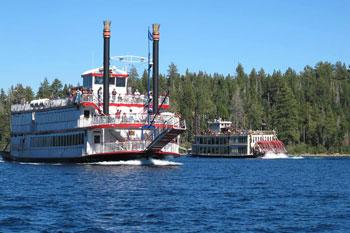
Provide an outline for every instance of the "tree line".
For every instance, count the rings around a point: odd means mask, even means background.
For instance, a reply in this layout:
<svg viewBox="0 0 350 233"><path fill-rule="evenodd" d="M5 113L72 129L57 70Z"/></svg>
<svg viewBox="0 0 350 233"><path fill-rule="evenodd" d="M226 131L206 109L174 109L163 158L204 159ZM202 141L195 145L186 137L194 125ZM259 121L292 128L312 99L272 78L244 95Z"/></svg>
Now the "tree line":
<svg viewBox="0 0 350 233"><path fill-rule="evenodd" d="M350 153L350 69L344 63L338 62L334 64L327 62L319 62L313 67L307 66L299 73L289 67L284 73L275 70L272 74L267 74L263 69L259 70L253 69L247 74L241 64L236 67L235 75L210 74L200 71L196 73L188 71L180 75L175 64L170 64L166 75L160 75L160 88L162 92L170 91L171 105L171 110L180 113L187 123L188 130L183 137L184 142L192 142L195 135L207 130L207 121L219 118L232 121L235 128L248 129L273 129L277 131L279 138L287 145L290 152L295 153ZM130 85L145 93L147 89L147 75L146 71L139 79L135 68L130 71Z"/></svg>
<svg viewBox="0 0 350 233"><path fill-rule="evenodd" d="M241 64L236 67L235 75L210 74L200 71L196 73L187 70L183 75L179 73L175 64L170 64L167 73L160 76L160 92L165 93L169 90L171 103L171 111L178 112L186 121L188 130L182 137L183 143L190 145L195 135L207 130L207 121L219 118L232 121L235 128L248 129L273 129L277 131L279 138L287 145L290 152L299 153L325 153L330 152L350 153L350 71L344 63L338 62L334 64L326 62L319 62L313 67L307 66L299 73L289 67L285 72L275 71L271 74L266 73L263 69L257 70L253 69L247 74ZM21 83L12 87L6 92L1 88L0 93L0 144L4 145L8 142L10 133L9 124L11 104L29 101L35 98L60 98L65 96L71 85L63 85L60 80L55 79L50 83L45 78L36 93L28 86L24 87ZM131 68L129 74L129 87L142 93L147 93L147 74L146 70L140 76L135 68Z"/></svg>

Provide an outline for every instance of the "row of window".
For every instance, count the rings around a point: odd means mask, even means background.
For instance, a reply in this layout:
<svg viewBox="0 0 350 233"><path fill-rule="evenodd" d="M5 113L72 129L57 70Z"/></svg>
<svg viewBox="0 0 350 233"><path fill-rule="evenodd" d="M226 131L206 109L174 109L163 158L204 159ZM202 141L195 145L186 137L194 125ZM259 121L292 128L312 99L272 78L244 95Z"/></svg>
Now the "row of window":
<svg viewBox="0 0 350 233"><path fill-rule="evenodd" d="M125 87L125 80L127 79L123 78L109 78L109 85L115 85L117 87ZM105 78L101 77L95 77L95 82L93 83L98 84L103 84L103 79Z"/></svg>
<svg viewBox="0 0 350 233"><path fill-rule="evenodd" d="M229 137L197 137L196 140L196 144L207 144L212 145L210 144L217 145L227 145L229 142L230 144L237 143L247 143L247 136L233 136Z"/></svg>
<svg viewBox="0 0 350 233"><path fill-rule="evenodd" d="M193 149L193 153L196 154L209 154L226 155L230 154L233 155L237 154L241 155L243 154L244 156L247 152L247 147L230 147L226 146L220 147L212 147L198 146L194 146Z"/></svg>
<svg viewBox="0 0 350 233"><path fill-rule="evenodd" d="M44 136L32 137L30 142L30 146L33 147L58 147L69 146L80 145L84 144L84 133L80 133L78 134L61 135L53 136Z"/></svg>
<svg viewBox="0 0 350 233"><path fill-rule="evenodd" d="M75 109L66 109L64 110L56 110L44 112L37 112L35 118L37 119L35 119L37 123L60 122L63 121L65 122L68 121L73 121L79 119L80 113L80 112Z"/></svg>
<svg viewBox="0 0 350 233"><path fill-rule="evenodd" d="M256 137L252 137L252 142L254 143L260 141L270 141L274 140L274 136L258 136Z"/></svg>

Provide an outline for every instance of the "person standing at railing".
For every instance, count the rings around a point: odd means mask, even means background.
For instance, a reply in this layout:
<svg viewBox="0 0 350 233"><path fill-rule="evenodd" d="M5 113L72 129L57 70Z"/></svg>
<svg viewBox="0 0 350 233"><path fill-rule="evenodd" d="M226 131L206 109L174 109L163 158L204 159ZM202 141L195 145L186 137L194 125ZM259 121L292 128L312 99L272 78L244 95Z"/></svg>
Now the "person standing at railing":
<svg viewBox="0 0 350 233"><path fill-rule="evenodd" d="M88 98L88 101L93 102L93 90L91 87L88 91L88 96L89 94Z"/></svg>
<svg viewBox="0 0 350 233"><path fill-rule="evenodd" d="M71 93L72 97L72 99L73 103L75 103L76 97L76 89L72 89Z"/></svg>
<svg viewBox="0 0 350 233"><path fill-rule="evenodd" d="M122 116L122 122L126 122L127 120L126 113L124 112Z"/></svg>
<svg viewBox="0 0 350 233"><path fill-rule="evenodd" d="M135 95L135 99L136 103L139 103L140 99L140 92L138 90L137 88L134 94Z"/></svg>
<svg viewBox="0 0 350 233"><path fill-rule="evenodd" d="M133 115L132 110L131 108L130 111L129 120L128 118L129 122L133 123L134 121L134 115L133 117L134 113Z"/></svg>
<svg viewBox="0 0 350 233"><path fill-rule="evenodd" d="M76 98L75 103L78 104L80 103L81 99L82 93L80 89L77 89Z"/></svg>
<svg viewBox="0 0 350 233"><path fill-rule="evenodd" d="M119 122L121 111L122 110L117 109L119 110L117 110L115 115L118 122Z"/></svg>
<svg viewBox="0 0 350 233"><path fill-rule="evenodd" d="M69 87L69 89L67 93L67 97L69 101L69 102L73 102L73 98L72 91Z"/></svg>
<svg viewBox="0 0 350 233"><path fill-rule="evenodd" d="M98 104L99 106L102 101L101 96L102 98L102 87L100 87L97 92L98 98Z"/></svg>
<svg viewBox="0 0 350 233"><path fill-rule="evenodd" d="M115 87L112 92L112 100L114 104L115 102L117 93Z"/></svg>

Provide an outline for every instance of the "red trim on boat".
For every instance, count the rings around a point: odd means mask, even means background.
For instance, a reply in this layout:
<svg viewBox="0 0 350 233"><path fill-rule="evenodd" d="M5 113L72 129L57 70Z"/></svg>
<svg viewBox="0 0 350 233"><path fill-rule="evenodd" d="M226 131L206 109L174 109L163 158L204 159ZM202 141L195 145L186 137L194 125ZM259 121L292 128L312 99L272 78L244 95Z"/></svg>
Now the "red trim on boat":
<svg viewBox="0 0 350 233"><path fill-rule="evenodd" d="M82 77L87 77L92 76L99 77L103 77L103 73L90 73L82 75ZM115 77L122 78L126 78L130 75L126 74L118 74L110 73L110 77L115 78Z"/></svg>
<svg viewBox="0 0 350 233"><path fill-rule="evenodd" d="M161 152L158 152L155 154L168 155L180 156L180 154L175 152L171 152L159 151Z"/></svg>
<svg viewBox="0 0 350 233"><path fill-rule="evenodd" d="M144 104L140 104L132 103L131 104L125 103L110 103L110 106L114 106L118 107L122 106L129 107L145 107L145 105ZM169 105L167 104L163 104L162 107L164 109L168 109L169 107Z"/></svg>
<svg viewBox="0 0 350 233"><path fill-rule="evenodd" d="M109 152L101 153L93 154L89 154L86 156L97 155L121 155L126 154L124 155L137 154L145 154L145 151L141 150L140 151L134 150L132 151L121 151Z"/></svg>
<svg viewBox="0 0 350 233"><path fill-rule="evenodd" d="M84 107L92 107L99 111L101 110L97 107L97 105L91 102L83 102L80 104Z"/></svg>
<svg viewBox="0 0 350 233"><path fill-rule="evenodd" d="M142 128L140 127L145 126L145 123L122 123L118 124L103 124L91 126L88 128L96 129L113 128ZM157 128L169 128L173 127L173 125L163 124L156 124L158 123L152 125L156 127Z"/></svg>
<svg viewBox="0 0 350 233"><path fill-rule="evenodd" d="M123 151L109 152L94 154L89 154L86 156L91 156L114 155L131 155L146 154L146 151L142 150L138 151L136 150L132 150L134 151ZM156 155L169 155L180 156L180 154L175 152L170 152L160 151L153 154Z"/></svg>
<svg viewBox="0 0 350 233"><path fill-rule="evenodd" d="M144 104L124 103L110 103L109 107L110 106L121 107L138 107L143 108L144 106ZM95 103L91 102L82 102L81 105L85 107L93 107L97 110L100 110ZM169 105L165 104L163 104L161 108L164 109L169 109ZM102 107L102 104L101 105Z"/></svg>

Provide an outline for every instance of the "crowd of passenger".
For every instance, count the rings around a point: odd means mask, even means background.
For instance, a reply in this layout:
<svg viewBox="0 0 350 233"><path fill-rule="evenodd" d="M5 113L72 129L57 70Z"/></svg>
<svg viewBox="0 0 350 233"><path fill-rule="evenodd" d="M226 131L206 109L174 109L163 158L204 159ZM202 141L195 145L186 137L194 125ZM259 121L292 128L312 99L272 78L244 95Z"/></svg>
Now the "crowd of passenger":
<svg viewBox="0 0 350 233"><path fill-rule="evenodd" d="M103 92L102 87L98 88L96 95L94 92L91 88L85 88L80 87L76 88L72 88L68 90L67 96L70 102L77 104L81 103L82 101L93 102L94 102L94 100L100 104L103 102ZM147 96L146 96L142 94L136 89L134 93L132 94L127 94L117 93L116 89L114 88L110 94L109 97L111 103L126 102L138 103L147 104ZM150 93L150 99L152 99L152 93Z"/></svg>

